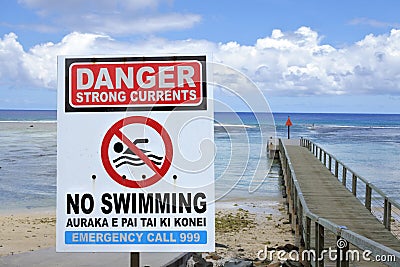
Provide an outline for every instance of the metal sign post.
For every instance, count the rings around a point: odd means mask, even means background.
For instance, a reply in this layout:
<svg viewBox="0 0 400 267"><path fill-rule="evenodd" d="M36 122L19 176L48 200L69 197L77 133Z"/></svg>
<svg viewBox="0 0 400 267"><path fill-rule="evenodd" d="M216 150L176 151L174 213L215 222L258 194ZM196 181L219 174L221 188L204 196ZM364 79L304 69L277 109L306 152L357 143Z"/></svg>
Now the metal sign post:
<svg viewBox="0 0 400 267"><path fill-rule="evenodd" d="M130 267L139 267L140 261L140 253L138 252L131 252L130 255Z"/></svg>

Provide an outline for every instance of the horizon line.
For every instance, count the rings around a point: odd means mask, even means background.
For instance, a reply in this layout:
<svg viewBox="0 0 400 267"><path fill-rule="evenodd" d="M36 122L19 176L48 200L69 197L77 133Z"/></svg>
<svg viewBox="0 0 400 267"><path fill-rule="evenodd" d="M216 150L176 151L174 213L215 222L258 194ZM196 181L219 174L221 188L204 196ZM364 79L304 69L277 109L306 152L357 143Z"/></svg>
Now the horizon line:
<svg viewBox="0 0 400 267"><path fill-rule="evenodd" d="M400 115L400 113L381 113L361 112L326 112L306 111L302 112L296 111L290 112L292 111L274 111L270 112L264 111L214 111L214 113L262 113L283 114L344 114L365 115ZM39 111L57 112L57 109L0 109L0 111L36 111L41 112Z"/></svg>

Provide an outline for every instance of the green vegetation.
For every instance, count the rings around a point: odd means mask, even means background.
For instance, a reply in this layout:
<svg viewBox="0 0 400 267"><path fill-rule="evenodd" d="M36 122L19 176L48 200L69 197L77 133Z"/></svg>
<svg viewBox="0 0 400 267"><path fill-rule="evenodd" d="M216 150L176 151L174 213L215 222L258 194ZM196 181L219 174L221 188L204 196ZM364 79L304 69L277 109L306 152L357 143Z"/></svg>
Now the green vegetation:
<svg viewBox="0 0 400 267"><path fill-rule="evenodd" d="M241 208L240 207L236 213L237 214L228 213L230 214L217 213L215 223L217 233L218 232L226 233L229 232L235 232L243 230L246 230L255 226L255 222L253 218L250 218L249 213L248 211Z"/></svg>

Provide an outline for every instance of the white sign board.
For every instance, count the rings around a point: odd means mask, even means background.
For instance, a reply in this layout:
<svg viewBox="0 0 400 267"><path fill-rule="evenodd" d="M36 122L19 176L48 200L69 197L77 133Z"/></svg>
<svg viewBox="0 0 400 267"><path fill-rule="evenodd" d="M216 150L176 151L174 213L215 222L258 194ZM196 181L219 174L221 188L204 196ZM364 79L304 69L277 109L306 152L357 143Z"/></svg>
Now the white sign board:
<svg viewBox="0 0 400 267"><path fill-rule="evenodd" d="M57 252L154 252L213 251L215 246L214 233L214 159L212 98L206 84L206 56L129 57L106 57L58 57L58 94L57 187Z"/></svg>

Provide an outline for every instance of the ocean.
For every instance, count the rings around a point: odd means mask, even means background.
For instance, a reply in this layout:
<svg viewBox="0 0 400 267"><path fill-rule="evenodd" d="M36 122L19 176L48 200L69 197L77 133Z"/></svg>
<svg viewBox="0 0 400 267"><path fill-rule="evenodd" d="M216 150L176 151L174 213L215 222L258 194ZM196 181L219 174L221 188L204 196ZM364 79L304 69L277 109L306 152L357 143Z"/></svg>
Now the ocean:
<svg viewBox="0 0 400 267"><path fill-rule="evenodd" d="M291 128L291 138L308 138L320 145L355 171L376 185L389 195L400 201L400 177L400 115L378 114L300 114L274 113L276 136L285 138L287 134L286 121L289 115L293 124ZM55 209L56 201L56 111L16 111L0 110L0 212L30 209ZM235 113L215 113L215 140L216 154L215 158L216 196L220 202L233 202L243 200L278 200L280 196L279 181L279 165L266 156L265 141L273 135L269 114Z"/></svg>

